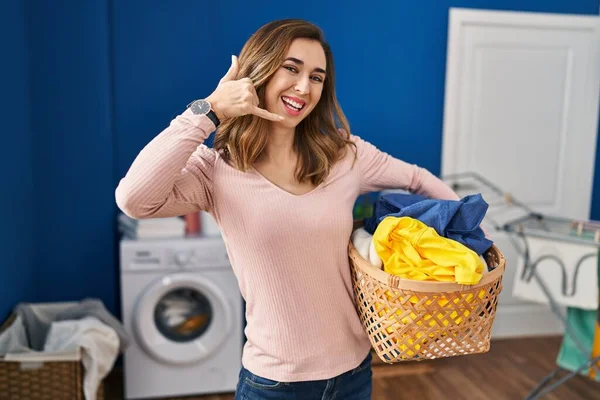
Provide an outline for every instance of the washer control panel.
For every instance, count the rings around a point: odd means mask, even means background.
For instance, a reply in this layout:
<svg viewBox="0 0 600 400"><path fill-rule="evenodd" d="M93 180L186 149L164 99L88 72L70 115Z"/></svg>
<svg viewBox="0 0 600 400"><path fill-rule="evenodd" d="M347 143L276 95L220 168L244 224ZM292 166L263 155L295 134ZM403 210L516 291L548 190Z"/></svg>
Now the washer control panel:
<svg viewBox="0 0 600 400"><path fill-rule="evenodd" d="M224 267L231 268L224 241L219 237L212 238L193 238L137 241L133 240L122 240L120 244L121 248L121 258L120 262L122 271L135 271L162 270L177 271L209 269Z"/></svg>

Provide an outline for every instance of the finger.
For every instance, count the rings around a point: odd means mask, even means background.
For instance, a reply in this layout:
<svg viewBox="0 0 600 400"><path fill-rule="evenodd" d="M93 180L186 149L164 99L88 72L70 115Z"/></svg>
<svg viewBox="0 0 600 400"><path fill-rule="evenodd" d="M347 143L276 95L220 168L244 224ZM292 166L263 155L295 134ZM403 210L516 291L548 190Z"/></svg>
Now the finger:
<svg viewBox="0 0 600 400"><path fill-rule="evenodd" d="M251 101L252 105L257 106L259 106L259 99L255 88L252 84L250 88L249 88L251 96Z"/></svg>
<svg viewBox="0 0 600 400"><path fill-rule="evenodd" d="M249 99L248 100L252 106L257 106L257 108L260 104L258 97L254 95L249 95Z"/></svg>
<svg viewBox="0 0 600 400"><path fill-rule="evenodd" d="M231 65L229 69L225 75L221 78L220 83L221 83L233 80L236 76L238 71L238 61L236 56L232 55L231 57L232 61Z"/></svg>
<svg viewBox="0 0 600 400"><path fill-rule="evenodd" d="M277 121L281 121L285 118L282 116L277 114L271 113L264 109L260 108L256 106L252 106L250 110L250 113L259 117L269 120L279 122Z"/></svg>

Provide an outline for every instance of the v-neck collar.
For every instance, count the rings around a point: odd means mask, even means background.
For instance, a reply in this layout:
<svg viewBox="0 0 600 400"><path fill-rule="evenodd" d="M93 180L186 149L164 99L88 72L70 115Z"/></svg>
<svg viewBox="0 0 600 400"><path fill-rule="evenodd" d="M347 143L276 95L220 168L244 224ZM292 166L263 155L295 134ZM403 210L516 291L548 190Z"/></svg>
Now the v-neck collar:
<svg viewBox="0 0 600 400"><path fill-rule="evenodd" d="M261 173L253 166L251 166L251 170L259 176L259 178L263 180L278 190L289 196L296 198L300 198L308 196L320 189L324 184L325 180L315 187L309 191L305 193L301 194L295 194L288 191L284 189L277 185L267 178Z"/></svg>

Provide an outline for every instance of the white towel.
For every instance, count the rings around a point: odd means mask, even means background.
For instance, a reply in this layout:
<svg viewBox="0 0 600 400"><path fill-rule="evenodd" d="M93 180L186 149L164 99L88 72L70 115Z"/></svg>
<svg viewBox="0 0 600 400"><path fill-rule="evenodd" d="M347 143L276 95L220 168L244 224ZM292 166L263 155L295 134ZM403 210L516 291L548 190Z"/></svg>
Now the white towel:
<svg viewBox="0 0 600 400"><path fill-rule="evenodd" d="M61 351L79 348L83 349L82 356L82 363L85 369L84 380L84 395L87 400L95 400L99 384L106 376L112 367L119 351L119 339L115 330L93 317L87 317L79 320L66 320L52 323L47 336L44 348L45 352Z"/></svg>
<svg viewBox="0 0 600 400"><path fill-rule="evenodd" d="M369 260L369 248L372 237L364 228L358 228L353 232L352 237L352 242L357 251L365 260Z"/></svg>
<svg viewBox="0 0 600 400"><path fill-rule="evenodd" d="M369 258L368 258L371 264L375 267L379 269L383 269L383 262L376 251L372 237L371 240L369 250Z"/></svg>
<svg viewBox="0 0 600 400"><path fill-rule="evenodd" d="M377 268L382 269L383 265L382 261L379 257L374 248L373 241L373 235L369 234L364 228L357 228L353 233L351 239L354 246L361 257L367 261L369 261L373 266Z"/></svg>

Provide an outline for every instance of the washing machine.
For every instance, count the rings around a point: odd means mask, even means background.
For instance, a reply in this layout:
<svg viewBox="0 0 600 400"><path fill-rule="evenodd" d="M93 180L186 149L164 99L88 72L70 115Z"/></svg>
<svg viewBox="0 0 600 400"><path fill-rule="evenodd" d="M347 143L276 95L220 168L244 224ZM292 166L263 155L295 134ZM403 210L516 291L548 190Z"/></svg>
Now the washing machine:
<svg viewBox="0 0 600 400"><path fill-rule="evenodd" d="M124 354L124 380L125 398L130 399L193 395L235 391L241 363L243 340L243 301L228 259L224 243L221 237L199 237L195 238L137 240L123 239L120 243L120 263L122 310L123 322L132 339L131 345Z"/></svg>

